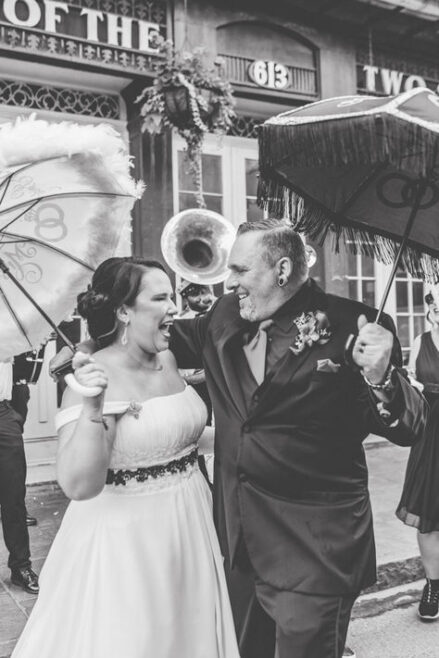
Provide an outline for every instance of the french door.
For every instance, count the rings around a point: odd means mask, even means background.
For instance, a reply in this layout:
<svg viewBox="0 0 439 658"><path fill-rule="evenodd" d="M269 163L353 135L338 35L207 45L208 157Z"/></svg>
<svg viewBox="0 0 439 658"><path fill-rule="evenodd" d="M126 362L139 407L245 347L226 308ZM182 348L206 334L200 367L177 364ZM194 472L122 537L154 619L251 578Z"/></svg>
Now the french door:
<svg viewBox="0 0 439 658"><path fill-rule="evenodd" d="M216 138L209 134L206 138L203 152L201 178L203 195L207 208L220 213L236 227L242 222L264 216L262 211L256 206L256 195L258 164L257 142L253 139L249 139L233 137ZM195 186L188 172L188 168L184 154L185 147L184 142L177 136L174 140L173 157L173 167L174 209L175 213L196 205L194 194Z"/></svg>

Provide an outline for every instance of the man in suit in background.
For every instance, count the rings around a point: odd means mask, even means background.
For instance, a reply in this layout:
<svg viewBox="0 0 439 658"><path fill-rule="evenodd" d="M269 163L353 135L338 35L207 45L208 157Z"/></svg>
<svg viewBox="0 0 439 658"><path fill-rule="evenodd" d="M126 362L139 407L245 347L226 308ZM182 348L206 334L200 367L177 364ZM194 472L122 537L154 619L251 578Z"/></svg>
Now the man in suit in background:
<svg viewBox="0 0 439 658"><path fill-rule="evenodd" d="M45 346L38 349L26 352L14 357L13 364L13 384L11 398L11 407L22 417L22 423L23 429L26 422L30 397L30 393L29 384L36 384L40 376L45 350ZM26 510L26 522L27 526L36 526L38 522L36 518L29 515Z"/></svg>
<svg viewBox="0 0 439 658"><path fill-rule="evenodd" d="M174 322L171 347L181 368L204 368L214 411L216 431L215 446L214 513L228 573L229 586L242 658L274 658L317 658L340 658L343 650L352 606L360 590L375 581L375 551L365 458L362 442L371 431L402 445L414 444L425 423L426 403L398 368L399 349L391 320L384 316L382 326L372 323L376 313L363 304L324 293L309 277L303 241L286 223L274 219L241 224L229 260L230 275L225 284L234 294L220 298L206 316ZM355 369L345 366L343 356L347 336L358 331L353 351Z"/></svg>
<svg viewBox="0 0 439 658"><path fill-rule="evenodd" d="M38 576L32 569L30 556L29 535L27 527L27 515L25 503L26 487L26 464L22 432L24 423L22 415L14 409L11 403L13 382L13 366L12 361L6 362L0 362L0 503L3 532L5 543L9 553L8 565L11 571L11 582L32 594L37 594L39 590Z"/></svg>

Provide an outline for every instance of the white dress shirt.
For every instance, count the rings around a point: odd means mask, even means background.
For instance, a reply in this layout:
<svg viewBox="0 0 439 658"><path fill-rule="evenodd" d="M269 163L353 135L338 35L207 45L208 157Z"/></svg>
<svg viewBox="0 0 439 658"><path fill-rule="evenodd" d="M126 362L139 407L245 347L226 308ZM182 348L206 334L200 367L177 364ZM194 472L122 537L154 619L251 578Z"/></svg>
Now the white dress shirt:
<svg viewBox="0 0 439 658"><path fill-rule="evenodd" d="M7 361L0 361L0 401L11 400L12 393L13 377L13 358Z"/></svg>

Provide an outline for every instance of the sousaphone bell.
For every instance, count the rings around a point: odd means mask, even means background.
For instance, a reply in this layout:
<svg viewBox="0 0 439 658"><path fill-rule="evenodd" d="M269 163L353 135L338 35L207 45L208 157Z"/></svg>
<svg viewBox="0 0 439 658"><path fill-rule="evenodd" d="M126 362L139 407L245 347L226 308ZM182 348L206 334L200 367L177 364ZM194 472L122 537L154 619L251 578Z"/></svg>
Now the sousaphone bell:
<svg viewBox="0 0 439 658"><path fill-rule="evenodd" d="M217 284L225 280L227 276L227 260L236 235L236 230L231 223L218 213L205 209L195 208L185 210L172 217L165 226L161 238L161 248L164 259L168 265L175 273L191 282L203 285Z"/></svg>

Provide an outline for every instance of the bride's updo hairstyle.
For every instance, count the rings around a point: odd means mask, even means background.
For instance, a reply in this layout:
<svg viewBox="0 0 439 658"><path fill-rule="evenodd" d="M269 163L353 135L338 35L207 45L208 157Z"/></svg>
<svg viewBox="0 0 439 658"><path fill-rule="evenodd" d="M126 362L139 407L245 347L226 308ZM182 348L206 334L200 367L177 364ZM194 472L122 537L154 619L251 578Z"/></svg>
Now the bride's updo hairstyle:
<svg viewBox="0 0 439 658"><path fill-rule="evenodd" d="M101 263L94 273L91 284L86 291L77 296L77 306L79 314L87 321L88 331L92 339L96 341L100 349L107 346L116 340L118 326L116 312L122 305L132 306L139 292L143 275L149 269L159 269L166 272L162 264L157 261L133 257L113 257Z"/></svg>

